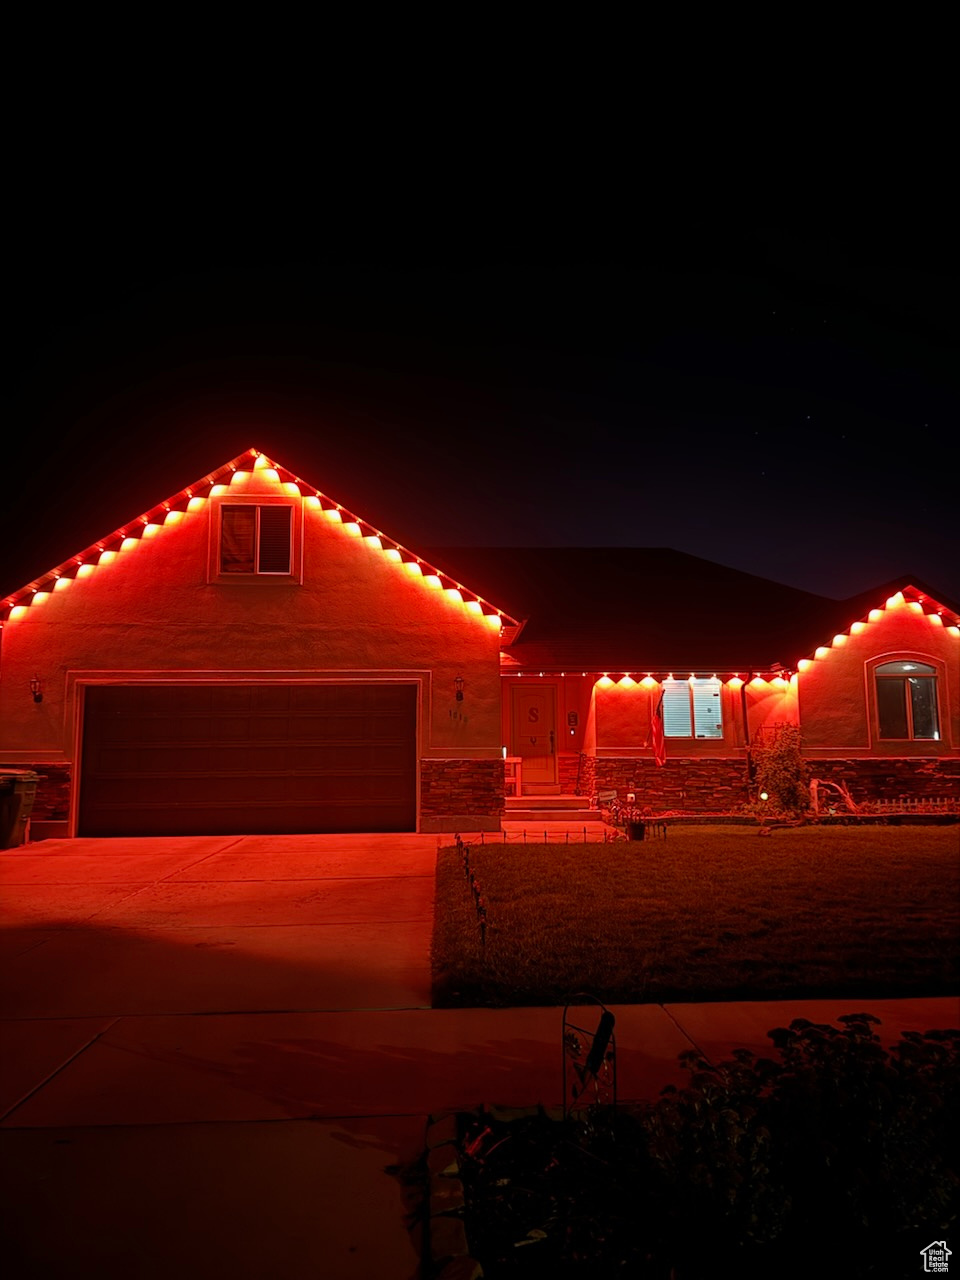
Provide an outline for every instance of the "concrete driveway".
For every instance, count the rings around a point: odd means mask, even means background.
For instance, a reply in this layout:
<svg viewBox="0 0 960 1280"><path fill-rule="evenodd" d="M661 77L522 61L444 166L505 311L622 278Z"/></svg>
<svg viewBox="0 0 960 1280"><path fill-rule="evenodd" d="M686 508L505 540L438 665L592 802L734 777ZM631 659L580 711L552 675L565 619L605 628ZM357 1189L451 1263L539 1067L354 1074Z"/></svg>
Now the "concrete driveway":
<svg viewBox="0 0 960 1280"><path fill-rule="evenodd" d="M65 1017L135 1014L430 1007L429 954L437 836L219 837L52 841L5 852L0 859L5 924L4 947L7 982L0 998L0 1016Z"/></svg>
<svg viewBox="0 0 960 1280"><path fill-rule="evenodd" d="M342 1097L359 1059L326 1019L346 1010L428 1010L436 836L247 837L46 841L0 854L2 989L0 993L0 1141L2 1148L0 1253L7 1276L192 1277L405 1277L417 1274L418 1241L404 1223L404 1187L385 1167L417 1157L423 1145L424 1110L395 1115L389 1088L378 1087L369 1045L361 1099Z"/></svg>

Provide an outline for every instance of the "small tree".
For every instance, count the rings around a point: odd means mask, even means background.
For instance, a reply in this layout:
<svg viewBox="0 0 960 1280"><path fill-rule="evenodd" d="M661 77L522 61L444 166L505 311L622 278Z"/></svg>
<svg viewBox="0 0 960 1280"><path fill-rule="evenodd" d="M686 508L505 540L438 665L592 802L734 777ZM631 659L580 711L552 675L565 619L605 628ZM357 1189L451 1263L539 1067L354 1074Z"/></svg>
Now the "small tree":
<svg viewBox="0 0 960 1280"><path fill-rule="evenodd" d="M764 810L798 816L806 812L810 806L808 771L802 753L802 740L799 726L783 723L774 726L751 751L755 774L754 779L758 794L766 792L768 799L762 803Z"/></svg>

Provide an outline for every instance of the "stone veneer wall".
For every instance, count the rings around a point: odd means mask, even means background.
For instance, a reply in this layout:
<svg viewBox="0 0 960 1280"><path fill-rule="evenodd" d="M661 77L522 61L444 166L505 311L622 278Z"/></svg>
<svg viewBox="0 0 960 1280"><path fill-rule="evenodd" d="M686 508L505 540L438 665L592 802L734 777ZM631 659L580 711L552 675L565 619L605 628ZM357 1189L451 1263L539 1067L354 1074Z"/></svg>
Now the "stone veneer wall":
<svg viewBox="0 0 960 1280"><path fill-rule="evenodd" d="M616 790L620 799L624 801L628 792L635 792L638 807L693 812L724 812L737 810L748 801L744 760L685 758L668 759L663 766L657 766L651 758L616 757L596 757L594 791Z"/></svg>
<svg viewBox="0 0 960 1280"><path fill-rule="evenodd" d="M561 754L558 758L558 780L562 795L581 795L590 796L594 790L595 763L596 759L593 755Z"/></svg>
<svg viewBox="0 0 960 1280"><path fill-rule="evenodd" d="M420 763L421 777L420 809L422 830L454 830L458 828L481 830L498 830L504 807L504 765L501 759L486 760L466 759L422 759ZM472 828L464 826L466 820L476 823Z"/></svg>
<svg viewBox="0 0 960 1280"><path fill-rule="evenodd" d="M885 800L960 799L960 757L948 758L882 758L831 760L814 759L807 762L810 777L847 785L854 801Z"/></svg>
<svg viewBox="0 0 960 1280"><path fill-rule="evenodd" d="M563 794L575 794L578 768L581 794L588 796L599 790L616 789L621 799L634 790L638 806L696 812L735 811L748 800L744 760L670 759L660 768L649 758L559 756L559 778ZM853 758L838 760L808 759L809 776L847 785L855 801L913 799L960 798L960 758ZM504 810L504 769L499 760L429 760L421 760L421 817L423 829L430 829L431 820L471 815L486 820L482 829L497 829ZM72 764L43 762L36 764L18 764L17 768L32 768L39 776L31 822L65 822L69 816Z"/></svg>
<svg viewBox="0 0 960 1280"><path fill-rule="evenodd" d="M658 767L651 759L595 757L593 792L615 789L622 801L630 791L635 792L637 806L659 810L670 809L688 812L735 812L751 799L747 788L745 760L737 759L668 758L665 766ZM960 798L960 758L850 758L839 760L807 759L809 777L847 785L855 801L913 799Z"/></svg>

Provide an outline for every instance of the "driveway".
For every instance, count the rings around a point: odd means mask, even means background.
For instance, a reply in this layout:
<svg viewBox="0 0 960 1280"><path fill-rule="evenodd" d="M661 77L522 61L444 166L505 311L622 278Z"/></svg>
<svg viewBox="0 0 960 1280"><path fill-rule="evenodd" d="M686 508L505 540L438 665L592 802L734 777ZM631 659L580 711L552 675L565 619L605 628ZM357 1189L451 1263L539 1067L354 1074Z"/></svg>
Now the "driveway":
<svg viewBox="0 0 960 1280"><path fill-rule="evenodd" d="M131 1279L222 1275L255 1278L414 1276L418 1265L418 1242L404 1222L406 1190L383 1170L420 1154L428 1105L399 1115L389 1090L390 1055L368 1019L397 1010L428 1017L436 835L51 840L0 853L2 989L0 993L0 1194L5 1206L0 1241L5 1273L19 1280L61 1274ZM349 1042L357 1034L368 1041L365 1055Z"/></svg>
<svg viewBox="0 0 960 1280"><path fill-rule="evenodd" d="M2 945L7 979L0 997L0 1016L44 1018L269 1011L423 1008L430 1005L429 949L434 895L436 835L96 839L49 841L4 852L0 861L5 926Z"/></svg>

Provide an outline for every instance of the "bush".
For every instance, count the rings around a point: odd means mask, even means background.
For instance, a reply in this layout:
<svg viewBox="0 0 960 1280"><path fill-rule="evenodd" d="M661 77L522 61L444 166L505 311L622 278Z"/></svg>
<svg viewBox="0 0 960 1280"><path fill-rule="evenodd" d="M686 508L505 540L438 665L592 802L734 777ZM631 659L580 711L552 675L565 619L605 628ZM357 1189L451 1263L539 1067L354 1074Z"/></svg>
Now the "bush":
<svg viewBox="0 0 960 1280"><path fill-rule="evenodd" d="M748 808L759 816L778 816L797 817L807 812L810 807L808 771L802 753L802 740L799 727L791 724L781 724L773 727L771 732L752 748L751 757L757 794L766 793L769 798L765 801L759 800Z"/></svg>
<svg viewBox="0 0 960 1280"><path fill-rule="evenodd" d="M800 1019L770 1035L780 1053L779 1063L742 1050L717 1068L691 1054L692 1084L682 1091L667 1090L648 1116L650 1151L679 1211L679 1239L699 1224L683 1275L711 1275L711 1250L733 1257L766 1265L774 1255L781 1275L792 1258L807 1257L813 1242L843 1241L844 1275L896 1275L891 1262L908 1238L918 1249L956 1220L958 1188L957 1153L960 1149L960 1107L956 1090L960 1032L910 1033L889 1053L883 1049L866 1013L840 1018L841 1029Z"/></svg>
<svg viewBox="0 0 960 1280"><path fill-rule="evenodd" d="M469 1243L489 1275L549 1276L627 1274L652 1280L711 1280L720 1272L740 1277L896 1277L920 1272L919 1249L948 1234L957 1217L960 1093L957 1089L960 1031L909 1033L889 1052L883 1048L866 1013L839 1018L840 1028L801 1020L769 1034L779 1052L779 1061L738 1050L730 1061L714 1066L694 1052L683 1055L692 1075L688 1087L666 1089L656 1103L628 1110L594 1108L560 1123L542 1113L507 1124L485 1112L469 1126L461 1145Z"/></svg>

